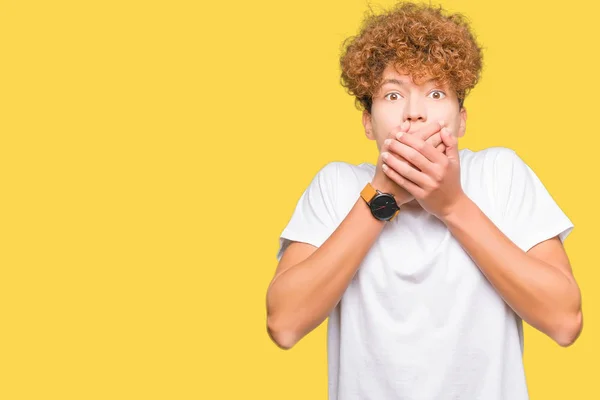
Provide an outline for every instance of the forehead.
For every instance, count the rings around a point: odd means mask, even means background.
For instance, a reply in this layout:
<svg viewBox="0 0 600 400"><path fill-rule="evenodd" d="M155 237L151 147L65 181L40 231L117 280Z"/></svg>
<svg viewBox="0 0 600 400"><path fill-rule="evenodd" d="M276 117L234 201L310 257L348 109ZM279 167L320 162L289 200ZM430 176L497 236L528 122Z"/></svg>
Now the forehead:
<svg viewBox="0 0 600 400"><path fill-rule="evenodd" d="M436 79L434 79L429 75L424 76L418 83L415 82L412 76L405 71L399 70L401 71L396 70L393 66L387 66L382 75L381 86L388 84L394 84L404 86L422 86L427 85L431 83L436 83Z"/></svg>

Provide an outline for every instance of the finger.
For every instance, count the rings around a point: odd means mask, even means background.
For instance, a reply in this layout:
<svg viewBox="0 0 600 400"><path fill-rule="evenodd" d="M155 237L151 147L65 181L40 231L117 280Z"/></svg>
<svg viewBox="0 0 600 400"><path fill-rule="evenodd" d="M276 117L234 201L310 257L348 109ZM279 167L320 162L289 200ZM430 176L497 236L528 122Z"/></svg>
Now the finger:
<svg viewBox="0 0 600 400"><path fill-rule="evenodd" d="M448 128L444 128L442 137L443 141L446 146L446 154L449 160L459 161L458 147L457 146L458 142L456 136L454 136Z"/></svg>
<svg viewBox="0 0 600 400"><path fill-rule="evenodd" d="M405 133L407 133L410 129L411 125L410 121L406 120L408 121L404 121L400 127L400 130Z"/></svg>
<svg viewBox="0 0 600 400"><path fill-rule="evenodd" d="M441 131L442 127L442 125L438 122L434 122L426 125L422 127L418 130L413 133L414 134L421 138L422 140L426 140L437 133Z"/></svg>
<svg viewBox="0 0 600 400"><path fill-rule="evenodd" d="M443 153L445 152L446 148L446 147L443 143L437 146L436 147L437 150Z"/></svg>
<svg viewBox="0 0 600 400"><path fill-rule="evenodd" d="M413 164L420 171L431 177L437 176L439 167L435 165L435 161L431 161L429 157L436 159L430 155L426 155L430 152L436 153L437 156L444 156L432 146L413 135L407 134L409 135L402 135L400 139L390 143L389 147L390 151L400 156L405 160ZM422 182L414 182L419 184Z"/></svg>
<svg viewBox="0 0 600 400"><path fill-rule="evenodd" d="M433 180L424 173L410 166L407 162L400 160L391 153L382 153L382 158L384 163L404 178L409 180L420 187L424 188L429 187Z"/></svg>
<svg viewBox="0 0 600 400"><path fill-rule="evenodd" d="M381 153L387 152L392 154L398 159L401 161L405 162L413 168L417 169L417 170L421 171L419 168L396 152L391 148L392 143L396 142L398 141L394 138L390 138L385 140L383 145L382 148Z"/></svg>
<svg viewBox="0 0 600 400"><path fill-rule="evenodd" d="M390 131L387 138L384 142L380 153L390 152L389 144L396 140L396 136L399 132L403 134L406 133L410 130L411 126L410 121L406 120L399 126ZM408 163L412 168L419 169L415 165L409 162L397 154L395 154L397 158L403 161Z"/></svg>
<svg viewBox="0 0 600 400"><path fill-rule="evenodd" d="M441 136L441 130L440 132L435 134L431 136L426 140L425 141L430 144L434 147L437 147L438 145L443 143L443 140Z"/></svg>
<svg viewBox="0 0 600 400"><path fill-rule="evenodd" d="M397 184L404 189L415 198L424 198L424 190L414 183L399 174L386 164L385 163L382 165L382 169L387 176L393 181Z"/></svg>
<svg viewBox="0 0 600 400"><path fill-rule="evenodd" d="M426 142L413 135L408 134L406 135L402 135L397 139L396 143L401 143L411 148L402 147L398 148L393 141L390 145L390 149L397 153L415 165L424 172L430 175L435 172L435 164L440 164L443 160L444 155L434 149L435 148Z"/></svg>
<svg viewBox="0 0 600 400"><path fill-rule="evenodd" d="M398 140L394 140L388 147L390 152L394 154L399 156L402 160L415 166L420 171L427 172L431 163L426 157L417 150L406 144L405 144Z"/></svg>
<svg viewBox="0 0 600 400"><path fill-rule="evenodd" d="M410 121L404 121L401 125L396 127L389 132L387 138L395 139L397 134L401 132L403 133L407 133L409 131L410 127L411 126Z"/></svg>

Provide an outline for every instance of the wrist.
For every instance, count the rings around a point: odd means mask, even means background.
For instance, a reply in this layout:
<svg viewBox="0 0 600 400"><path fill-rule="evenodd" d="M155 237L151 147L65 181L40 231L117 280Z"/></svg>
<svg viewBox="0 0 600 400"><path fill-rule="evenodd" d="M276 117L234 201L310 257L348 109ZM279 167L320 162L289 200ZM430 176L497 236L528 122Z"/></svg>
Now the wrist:
<svg viewBox="0 0 600 400"><path fill-rule="evenodd" d="M385 190L382 186L375 187L371 182L368 182L361 191L360 195L364 201L368 204L372 215L375 218L382 221L390 221L395 218L399 211L399 206L393 193Z"/></svg>
<svg viewBox="0 0 600 400"><path fill-rule="evenodd" d="M389 183L382 180L377 180L379 179L375 178L371 181L371 186L382 193L388 193L394 195L396 198L396 194L394 189Z"/></svg>
<svg viewBox="0 0 600 400"><path fill-rule="evenodd" d="M375 177L372 181L371 184L374 189L378 190L383 193L387 193L393 195L396 202L398 206L400 206L411 201L414 197L409 193L400 187L396 184L388 180L387 181L379 180Z"/></svg>
<svg viewBox="0 0 600 400"><path fill-rule="evenodd" d="M472 215L472 211L471 207L476 204L463 192L457 199L452 206L447 209L445 213L439 216L439 219L448 227L452 225L461 220L464 220L470 216L468 215Z"/></svg>

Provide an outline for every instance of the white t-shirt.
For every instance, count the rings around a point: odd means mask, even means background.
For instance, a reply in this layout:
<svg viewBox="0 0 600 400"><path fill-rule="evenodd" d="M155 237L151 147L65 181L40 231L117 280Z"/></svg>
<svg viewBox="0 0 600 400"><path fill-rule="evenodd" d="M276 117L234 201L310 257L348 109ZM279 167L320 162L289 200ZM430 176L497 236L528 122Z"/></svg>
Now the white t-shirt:
<svg viewBox="0 0 600 400"><path fill-rule="evenodd" d="M472 400L527 400L528 394L522 359L523 345L522 321L503 300L442 222L421 208L405 209L393 221L388 222L363 261L340 301L329 316L327 333L329 400ZM545 240L558 235L563 242L573 228L573 224L557 205L533 171L512 149L493 147L480 151L460 150L462 189L495 224L505 234L524 251ZM351 210L366 183L372 181L376 166L365 163L355 165L343 162L331 162L319 171L301 197L289 222L281 234L278 260L290 241L300 241L319 247L330 235Z"/></svg>

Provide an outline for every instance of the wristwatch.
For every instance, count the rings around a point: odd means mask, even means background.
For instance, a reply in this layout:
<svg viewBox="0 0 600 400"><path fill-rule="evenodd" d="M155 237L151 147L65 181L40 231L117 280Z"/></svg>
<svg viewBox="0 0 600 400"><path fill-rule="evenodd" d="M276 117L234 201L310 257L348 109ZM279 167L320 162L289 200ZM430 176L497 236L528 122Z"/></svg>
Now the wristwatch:
<svg viewBox="0 0 600 400"><path fill-rule="evenodd" d="M372 214L377 219L383 221L390 221L394 219L399 212L400 209L393 195L388 193L383 193L376 189L368 182L361 192L361 196L369 206Z"/></svg>

